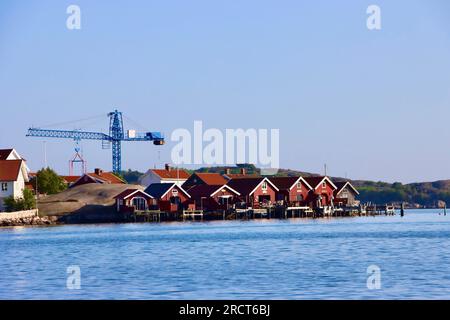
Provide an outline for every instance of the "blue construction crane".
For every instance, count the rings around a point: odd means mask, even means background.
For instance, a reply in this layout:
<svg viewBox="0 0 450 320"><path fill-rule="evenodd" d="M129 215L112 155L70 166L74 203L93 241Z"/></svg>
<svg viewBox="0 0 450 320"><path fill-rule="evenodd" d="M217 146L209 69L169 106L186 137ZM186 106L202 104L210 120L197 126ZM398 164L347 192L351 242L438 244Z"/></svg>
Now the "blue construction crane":
<svg viewBox="0 0 450 320"><path fill-rule="evenodd" d="M101 140L103 149L108 149L112 143L112 168L114 173L121 173L121 141L129 141L133 142L138 141L153 141L154 145L163 145L165 142L163 135L159 132L153 132L137 133L133 130L129 130L126 135L124 130L122 112L116 111L108 113L110 119L109 134L97 132L91 132L76 130L56 130L36 128L29 128L28 131L27 137L63 138L76 140L77 141L84 140Z"/></svg>

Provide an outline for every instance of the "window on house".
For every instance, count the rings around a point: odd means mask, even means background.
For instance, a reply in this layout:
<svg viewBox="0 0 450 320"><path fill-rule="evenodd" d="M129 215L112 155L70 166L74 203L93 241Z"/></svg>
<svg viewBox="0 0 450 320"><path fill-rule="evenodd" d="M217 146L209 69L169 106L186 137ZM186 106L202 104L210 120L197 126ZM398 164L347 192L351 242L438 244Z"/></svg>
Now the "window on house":
<svg viewBox="0 0 450 320"><path fill-rule="evenodd" d="M137 198L133 198L132 203L135 210L143 211L147 209L147 204L145 199L140 197L135 197Z"/></svg>
<svg viewBox="0 0 450 320"><path fill-rule="evenodd" d="M262 190L266 191L267 189L267 182L263 182L262 187L261 186Z"/></svg>
<svg viewBox="0 0 450 320"><path fill-rule="evenodd" d="M170 203L173 204L177 205L181 203L181 201L180 197L176 196L172 196L171 198L170 196Z"/></svg>
<svg viewBox="0 0 450 320"><path fill-rule="evenodd" d="M301 190L302 186L301 182L298 182L297 185L297 189Z"/></svg>
<svg viewBox="0 0 450 320"><path fill-rule="evenodd" d="M6 183L2 183L1 186L1 190L4 191L8 191L8 184Z"/></svg>
<svg viewBox="0 0 450 320"><path fill-rule="evenodd" d="M322 188L325 189L326 189L326 184L325 180L322 184Z"/></svg>
<svg viewBox="0 0 450 320"><path fill-rule="evenodd" d="M229 202L230 198L228 197L220 197L219 196L218 201L220 205L225 205L225 206L229 204L230 200Z"/></svg>

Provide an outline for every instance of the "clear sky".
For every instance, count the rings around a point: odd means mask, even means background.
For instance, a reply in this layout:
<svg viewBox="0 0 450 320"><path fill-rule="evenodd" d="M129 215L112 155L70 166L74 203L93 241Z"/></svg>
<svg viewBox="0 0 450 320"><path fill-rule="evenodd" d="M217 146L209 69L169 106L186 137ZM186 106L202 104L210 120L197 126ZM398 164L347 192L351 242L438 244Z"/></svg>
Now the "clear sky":
<svg viewBox="0 0 450 320"><path fill-rule="evenodd" d="M450 179L450 2L446 0L350 1L214 1L101 1L97 0L45 1L1 0L0 8L0 148L14 147L27 158L29 166L35 171L44 165L43 140L24 137L30 125L40 126L102 115L96 122L60 125L65 129L107 130L106 113L117 108L145 129L163 131L168 137L175 128L192 129L194 120L202 120L206 128L280 128L280 167L320 173L326 162L330 175L361 179L408 182ZM130 143L123 146L123 167L144 170L170 161L171 142L161 148L149 143ZM74 152L72 140L46 140L48 164L63 174L68 174L68 161ZM83 151L90 169L96 167L111 168L110 151L101 150L101 141L83 142ZM366 9L371 3L381 7L382 30L370 32L366 26ZM81 30L68 30L66 9L71 3L81 7ZM128 122L130 129L138 125Z"/></svg>

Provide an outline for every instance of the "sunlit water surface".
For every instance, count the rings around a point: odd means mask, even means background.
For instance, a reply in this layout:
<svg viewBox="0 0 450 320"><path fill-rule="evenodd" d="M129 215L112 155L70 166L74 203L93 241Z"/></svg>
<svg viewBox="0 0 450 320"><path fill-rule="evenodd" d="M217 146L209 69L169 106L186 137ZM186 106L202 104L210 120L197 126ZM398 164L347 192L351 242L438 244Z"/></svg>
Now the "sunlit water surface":
<svg viewBox="0 0 450 320"><path fill-rule="evenodd" d="M321 219L261 220L246 222L235 221L199 223L76 225L51 227L0 228L0 299L391 299L450 299L450 216L439 215L439 210L407 211L406 216ZM367 267L375 265L381 269L381 290L369 290L367 286ZM73 291L67 287L68 266L79 266L81 271L81 288Z"/></svg>

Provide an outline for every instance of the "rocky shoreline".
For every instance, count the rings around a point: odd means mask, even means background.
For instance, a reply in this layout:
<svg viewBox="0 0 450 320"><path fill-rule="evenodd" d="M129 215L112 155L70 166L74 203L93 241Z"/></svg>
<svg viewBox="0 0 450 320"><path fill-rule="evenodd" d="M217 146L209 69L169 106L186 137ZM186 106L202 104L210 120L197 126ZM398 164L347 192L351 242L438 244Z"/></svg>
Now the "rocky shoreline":
<svg viewBox="0 0 450 320"><path fill-rule="evenodd" d="M6 219L0 220L0 227L26 226L44 226L55 225L59 224L56 220L49 217L44 217L34 216L36 217L18 218Z"/></svg>

